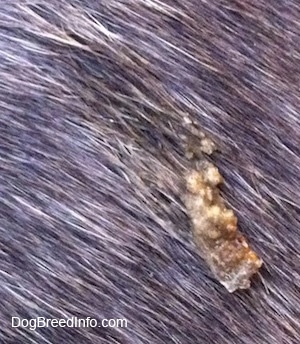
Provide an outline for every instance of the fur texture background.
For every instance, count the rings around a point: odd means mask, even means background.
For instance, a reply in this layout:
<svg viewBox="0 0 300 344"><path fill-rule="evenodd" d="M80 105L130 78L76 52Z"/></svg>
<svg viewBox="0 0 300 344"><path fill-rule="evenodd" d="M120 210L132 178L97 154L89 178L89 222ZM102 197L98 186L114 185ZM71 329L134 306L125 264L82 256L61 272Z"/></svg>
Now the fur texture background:
<svg viewBox="0 0 300 344"><path fill-rule="evenodd" d="M296 0L269 1L255 0L117 0L1 0L0 5L0 337L0 343L54 343L207 344L295 344L300 342L300 209L300 6ZM261 276L253 280L251 289L230 294L213 278L205 263L199 256L191 235L190 225L181 201L183 174L194 165L185 155L185 143L191 139L197 147L197 129L203 129L217 142L220 151L211 158L225 177L224 198L237 213L241 230L264 261ZM128 318L128 328L51 328L34 330L11 328L11 316L33 318L40 316L61 318L73 316L101 318Z"/></svg>

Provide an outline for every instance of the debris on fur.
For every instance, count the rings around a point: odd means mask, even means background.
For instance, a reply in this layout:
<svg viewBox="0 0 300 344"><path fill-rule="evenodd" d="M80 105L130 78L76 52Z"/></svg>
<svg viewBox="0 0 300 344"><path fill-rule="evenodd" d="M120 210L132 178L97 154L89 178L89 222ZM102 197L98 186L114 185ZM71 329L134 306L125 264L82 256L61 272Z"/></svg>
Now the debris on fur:
<svg viewBox="0 0 300 344"><path fill-rule="evenodd" d="M203 157L203 154L208 155L212 155L217 149L216 143L204 134L202 132L200 137L195 136L193 139L189 138L188 142L186 145L186 157L189 159Z"/></svg>
<svg viewBox="0 0 300 344"><path fill-rule="evenodd" d="M198 128L196 123L194 123L187 115L183 117L183 127L187 129L190 135L182 137L183 141L185 141L186 158L191 159L195 158L197 159L203 157L203 154L207 155L211 155L217 150L217 146L215 142L205 133L199 128Z"/></svg>
<svg viewBox="0 0 300 344"><path fill-rule="evenodd" d="M224 285L229 292L233 292L238 289L245 289L250 287L250 279L252 275L256 273L262 264L262 261L257 255L249 246L241 233L237 230L237 218L231 209L226 208L224 201L220 195L218 187L223 182L223 178L219 172L218 168L206 161L202 163L201 171L194 170L188 173L186 177L186 181L187 193L184 199L188 214L191 219L195 241L200 250L200 253L207 262L211 270L222 285Z"/></svg>

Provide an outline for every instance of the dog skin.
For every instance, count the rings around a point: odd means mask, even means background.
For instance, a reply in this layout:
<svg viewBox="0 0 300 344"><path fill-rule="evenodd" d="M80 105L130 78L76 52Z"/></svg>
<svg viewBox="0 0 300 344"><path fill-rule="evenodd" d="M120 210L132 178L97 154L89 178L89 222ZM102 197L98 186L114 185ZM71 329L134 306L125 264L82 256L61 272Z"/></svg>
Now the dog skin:
<svg viewBox="0 0 300 344"><path fill-rule="evenodd" d="M0 343L172 344L295 344L300 342L300 210L300 86L300 6L297 1L191 0L48 0L1 0L0 5L0 318ZM251 288L230 293L216 280L195 244L190 221L183 200L186 173L196 168L204 157L217 166L225 181L220 191L228 208L233 209L238 219L239 229L264 263L259 274L252 278ZM30 319L41 317L62 319L72 317L129 320L126 328L89 327L65 328L50 327L33 329L12 326L11 317ZM200 150L204 136L214 141L218 150L208 157Z"/></svg>

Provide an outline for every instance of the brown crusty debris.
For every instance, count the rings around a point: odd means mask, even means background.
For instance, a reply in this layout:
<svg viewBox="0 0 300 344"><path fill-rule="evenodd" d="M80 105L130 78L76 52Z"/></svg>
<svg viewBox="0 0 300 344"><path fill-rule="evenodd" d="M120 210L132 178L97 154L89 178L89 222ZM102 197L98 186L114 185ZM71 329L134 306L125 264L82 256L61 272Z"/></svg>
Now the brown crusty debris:
<svg viewBox="0 0 300 344"><path fill-rule="evenodd" d="M244 237L237 229L237 218L231 209L226 208L224 201L220 195L218 185L222 183L223 179L217 168L209 162L204 162L201 171L194 170L186 175L186 181L187 193L184 199L188 214L191 219L195 241L200 250L202 256L206 260L212 271L221 284L225 286L230 293L238 289L245 289L250 287L250 277L259 270L262 264L262 260L258 257L254 251L250 249Z"/></svg>

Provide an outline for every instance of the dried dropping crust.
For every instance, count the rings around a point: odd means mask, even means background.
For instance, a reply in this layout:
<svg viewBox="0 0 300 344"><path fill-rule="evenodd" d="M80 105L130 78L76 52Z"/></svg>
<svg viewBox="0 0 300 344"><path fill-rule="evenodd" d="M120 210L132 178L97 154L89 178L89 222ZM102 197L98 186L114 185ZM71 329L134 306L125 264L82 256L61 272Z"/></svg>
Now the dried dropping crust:
<svg viewBox="0 0 300 344"><path fill-rule="evenodd" d="M259 270L262 264L262 260L249 247L245 239L237 229L237 218L231 209L226 208L224 201L219 193L218 185L222 183L223 179L217 168L212 164L208 162L204 162L200 172L194 170L187 174L186 179L187 193L185 199L185 203L187 211L192 223L194 237L204 259L206 260L214 274L221 284L225 286L230 293L238 289L245 289L250 287L250 277Z"/></svg>

